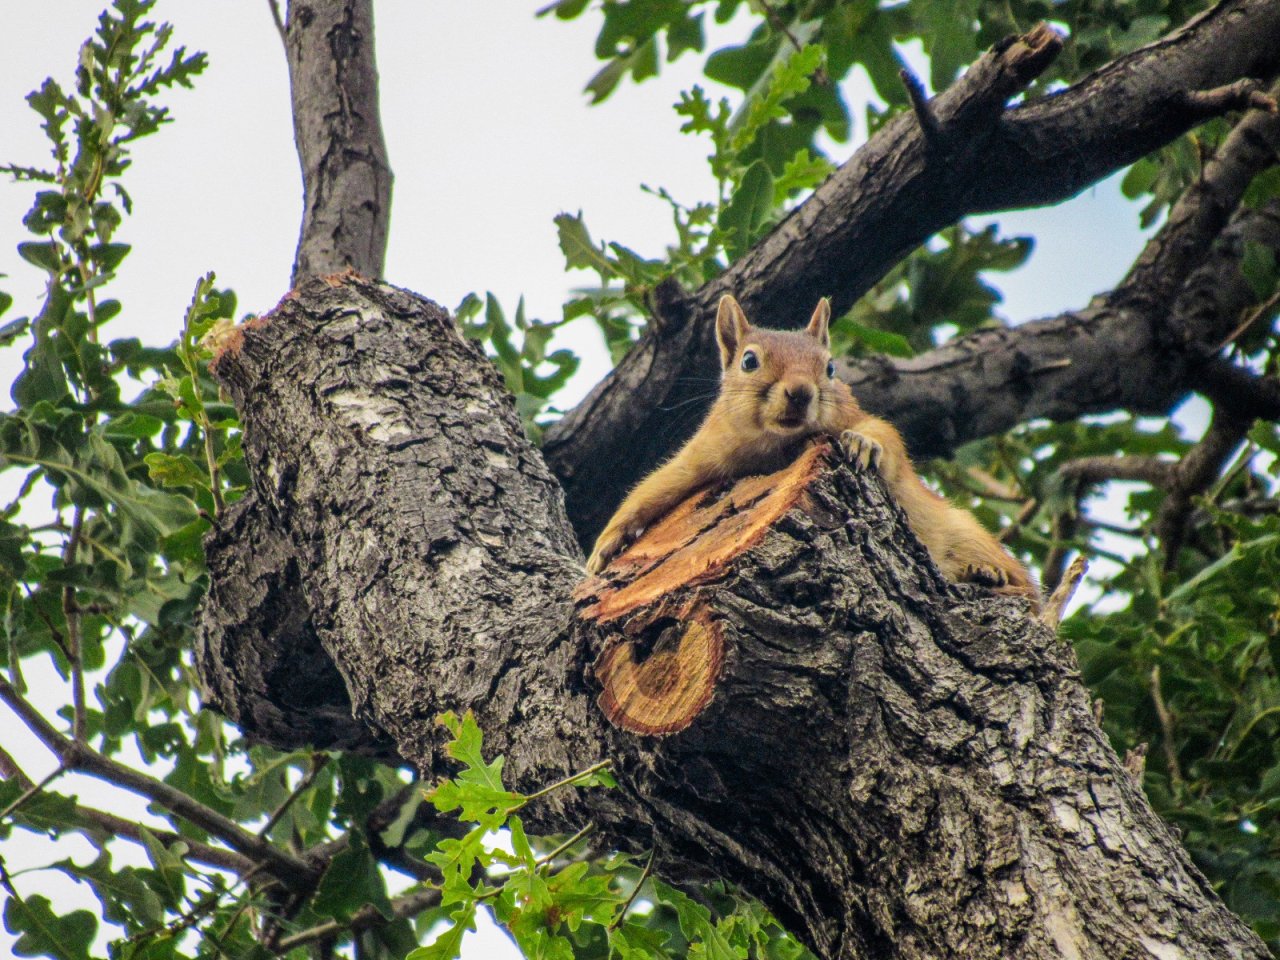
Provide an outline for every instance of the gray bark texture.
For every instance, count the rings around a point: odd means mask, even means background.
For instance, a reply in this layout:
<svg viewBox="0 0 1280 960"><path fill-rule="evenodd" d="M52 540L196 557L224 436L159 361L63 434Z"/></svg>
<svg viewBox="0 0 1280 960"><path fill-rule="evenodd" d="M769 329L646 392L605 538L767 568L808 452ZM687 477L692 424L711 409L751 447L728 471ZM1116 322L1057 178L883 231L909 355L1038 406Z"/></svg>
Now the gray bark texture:
<svg viewBox="0 0 1280 960"><path fill-rule="evenodd" d="M1043 71L1059 48L1056 36L1042 29L994 48L928 105L929 136L916 115L903 115L886 125L803 204L722 275L694 292L664 284L654 292L651 329L610 375L545 435L544 454L565 488L567 505L582 544L590 545L628 489L687 438L710 402L698 384L717 364L712 321L719 296L732 292L755 323L776 327L802 326L820 296L829 296L838 317L911 250L966 215L1060 202L1219 113L1247 104L1240 78L1268 79L1280 72L1280 5L1272 0L1225 0L1172 34L1112 62L1064 91L1009 107L1007 102ZM1063 419L1119 408L1145 412L1165 411L1194 387L1197 364L1165 336L1172 293L1137 284L1081 311L1007 330L979 332L909 360L876 357L843 365L841 373L865 408L894 422L916 457L948 456L960 443L999 432L1036 417ZM1117 360L1138 362L1129 377L1114 377ZM1236 204L1210 201L1222 224ZM1198 237L1185 253L1203 253L1206 241ZM1169 231L1180 244L1181 227Z"/></svg>
<svg viewBox="0 0 1280 960"><path fill-rule="evenodd" d="M292 274L291 287L308 277L327 275L350 269L367 276L382 276L389 225L392 177L380 119L374 44L372 0L289 0L284 40L290 77L295 139L304 181L304 215Z"/></svg>
<svg viewBox="0 0 1280 960"><path fill-rule="evenodd" d="M556 794L522 812L535 830L572 831L593 820L608 842L632 849L655 848L657 869L673 880L716 874L756 895L821 958L1264 958L1266 948L1218 900L1122 767L1097 727L1071 651L1014 601L943 581L878 479L831 459L799 501L713 583L698 585L723 627L728 647L712 701L685 730L667 737L636 736L608 725L596 703L595 658L623 638L643 648L656 638L588 619L572 594L582 563L555 479L523 434L501 378L440 308L396 288L348 277L307 283L223 351L214 368L241 411L255 495L278 538L274 544L236 542L236 517L208 541L215 585L203 610L198 663L218 703L239 690L241 711L268 718L258 736L273 740L270 712L252 705L275 690L244 692L240 665L325 653L334 666L294 677L288 714L303 727L332 722L336 671L372 752L392 750L429 780L451 770L433 719L442 709L474 709L491 755L504 754L508 781L527 791L612 757L620 788ZM281 611L281 622L306 617L315 645L282 654L281 636L253 615L262 570L275 577L280 549L292 556L302 610Z"/></svg>

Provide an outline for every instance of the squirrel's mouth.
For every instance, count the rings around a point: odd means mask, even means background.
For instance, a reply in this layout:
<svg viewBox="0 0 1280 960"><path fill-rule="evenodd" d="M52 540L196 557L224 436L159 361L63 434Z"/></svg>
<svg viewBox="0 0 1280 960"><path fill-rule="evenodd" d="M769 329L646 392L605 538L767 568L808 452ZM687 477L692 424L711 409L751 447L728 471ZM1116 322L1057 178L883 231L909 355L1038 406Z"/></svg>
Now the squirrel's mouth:
<svg viewBox="0 0 1280 960"><path fill-rule="evenodd" d="M777 427L789 432L805 427L808 423L808 417L803 414L786 414L776 417L774 422Z"/></svg>

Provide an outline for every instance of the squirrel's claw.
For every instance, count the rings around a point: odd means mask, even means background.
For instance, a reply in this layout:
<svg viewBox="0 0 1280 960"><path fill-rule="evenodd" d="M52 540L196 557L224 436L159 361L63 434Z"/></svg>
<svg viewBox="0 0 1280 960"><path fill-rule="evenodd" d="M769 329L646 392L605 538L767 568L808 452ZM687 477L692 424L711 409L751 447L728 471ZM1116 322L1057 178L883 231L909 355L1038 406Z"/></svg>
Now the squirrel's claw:
<svg viewBox="0 0 1280 960"><path fill-rule="evenodd" d="M587 572L592 575L599 575L606 567L613 554L617 552L615 547L612 551L606 550L598 541L591 555L588 559L586 565Z"/></svg>
<svg viewBox="0 0 1280 960"><path fill-rule="evenodd" d="M622 551L628 540L625 531L610 528L601 533L587 562L586 569L591 575L599 575L608 565L610 561Z"/></svg>
<svg viewBox="0 0 1280 960"><path fill-rule="evenodd" d="M847 460L852 464L861 469L878 470L881 462L883 451L881 444L853 430L845 430L840 434L839 445Z"/></svg>
<svg viewBox="0 0 1280 960"><path fill-rule="evenodd" d="M1009 579L1006 572L996 567L983 564L969 564L964 570L961 577L962 582L968 582L995 589L1009 586Z"/></svg>

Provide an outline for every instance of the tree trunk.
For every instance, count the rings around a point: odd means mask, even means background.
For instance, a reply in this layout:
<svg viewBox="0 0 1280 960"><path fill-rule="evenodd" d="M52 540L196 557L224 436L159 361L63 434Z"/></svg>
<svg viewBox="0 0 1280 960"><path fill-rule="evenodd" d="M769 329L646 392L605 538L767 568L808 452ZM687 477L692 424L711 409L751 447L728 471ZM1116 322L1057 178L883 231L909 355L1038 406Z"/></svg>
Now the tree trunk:
<svg viewBox="0 0 1280 960"><path fill-rule="evenodd" d="M505 754L508 781L526 791L612 757L620 788L554 795L523 813L535 829L565 832L593 819L610 842L632 849L652 846L667 877L721 876L756 895L822 958L1266 957L1262 943L1223 907L1121 766L1095 722L1071 652L1016 602L944 581L875 476L856 473L816 446L778 476L695 497L608 571L608 578L582 582L581 560L557 485L538 452L526 442L500 377L440 308L391 287L351 279L308 283L224 350L214 366L241 410L256 495L296 563L298 590L320 648L332 659L373 748L388 742L428 779L450 769L434 719L441 709L474 709L492 754ZM222 532L209 541L216 584L204 610L199 663L212 689L238 691L243 679L222 665L277 658L293 620L264 626L229 601L253 589L258 553ZM333 708L326 673L316 670L317 699ZM295 688L288 709L306 715L306 692Z"/></svg>

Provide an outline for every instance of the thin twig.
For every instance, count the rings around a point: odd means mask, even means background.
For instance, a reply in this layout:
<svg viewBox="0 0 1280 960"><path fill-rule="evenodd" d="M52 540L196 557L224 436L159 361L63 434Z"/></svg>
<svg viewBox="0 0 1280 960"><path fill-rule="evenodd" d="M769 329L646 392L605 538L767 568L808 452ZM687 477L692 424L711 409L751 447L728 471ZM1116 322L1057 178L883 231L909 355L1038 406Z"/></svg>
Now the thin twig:
<svg viewBox="0 0 1280 960"><path fill-rule="evenodd" d="M1045 557L1042 568L1043 588L1053 592L1064 578L1066 559L1071 546L1070 542L1076 534L1077 518L1074 514L1065 511L1056 515L1052 521L1051 530L1052 543Z"/></svg>
<svg viewBox="0 0 1280 960"><path fill-rule="evenodd" d="M80 744L86 741L87 718L82 648L82 623L76 602L75 587L68 585L62 590L62 607L66 626L67 650L71 668L73 709L73 739ZM63 551L63 563L67 566L74 565L79 547L85 512L83 507L77 507L74 514L71 531Z"/></svg>
<svg viewBox="0 0 1280 960"><path fill-rule="evenodd" d="M595 831L596 827L593 821L589 823L557 847L536 861L536 867L542 867L548 865L561 854Z"/></svg>
<svg viewBox="0 0 1280 960"><path fill-rule="evenodd" d="M0 746L0 778L7 780L16 780L25 790L32 785L32 780L21 768L13 757L4 748Z"/></svg>
<svg viewBox="0 0 1280 960"><path fill-rule="evenodd" d="M644 867L632 891L618 913L609 924L608 929L613 930L620 926L627 913L637 898L652 869L655 856L655 849L651 849Z"/></svg>
<svg viewBox="0 0 1280 960"><path fill-rule="evenodd" d="M1037 511L1039 507L1039 501L1035 498L1030 498L1023 504L1013 522L999 533L997 539L1003 543L1008 543L1016 534L1031 518Z"/></svg>
<svg viewBox="0 0 1280 960"><path fill-rule="evenodd" d="M899 71L899 76L905 88L922 132L927 148L935 148L941 141L941 130L938 118L930 106L927 93L922 83L904 63Z"/></svg>
<svg viewBox="0 0 1280 960"><path fill-rule="evenodd" d="M275 955L283 955L298 947L341 934L348 931L353 933L388 922L377 909L370 904L366 904L354 913L348 922L330 921L280 939L274 947ZM429 889L391 900L391 910L394 918L399 919L413 916L438 904L442 893L437 889Z"/></svg>
<svg viewBox="0 0 1280 960"><path fill-rule="evenodd" d="M1223 339L1217 346L1213 348L1212 353L1216 354L1235 341L1246 332L1257 322L1267 316L1280 305L1280 288L1247 314L1244 320Z"/></svg>
<svg viewBox="0 0 1280 960"><path fill-rule="evenodd" d="M1162 733L1162 748L1169 771L1171 781L1176 785L1183 784L1183 776L1174 746L1174 720L1166 705L1162 694L1160 668L1158 664L1152 668L1150 676L1150 689L1153 702Z"/></svg>
<svg viewBox="0 0 1280 960"><path fill-rule="evenodd" d="M1008 502L1021 502L1027 500L1027 495L1020 485L1007 483L1001 481L982 467L968 467L963 473L980 485L976 492L981 496Z"/></svg>
<svg viewBox="0 0 1280 960"><path fill-rule="evenodd" d="M312 786L320 772L324 769L331 759L329 755L317 752L312 755L310 769L297 786L268 819L266 823L258 833L261 838L266 839L270 832L299 797Z"/></svg>
<svg viewBox="0 0 1280 960"><path fill-rule="evenodd" d="M235 884L209 892L187 911L168 923L158 925L131 935L126 942L134 943L162 933L172 936L192 927L203 916L215 909L226 895L230 893L241 883L245 883L261 868L262 864L256 864L250 871L238 878ZM246 897L251 898L252 892L246 890Z"/></svg>
<svg viewBox="0 0 1280 960"><path fill-rule="evenodd" d="M759 5L763 11L771 27L784 36L796 52L800 52L803 48L776 10L767 0L758 0Z"/></svg>
<svg viewBox="0 0 1280 960"><path fill-rule="evenodd" d="M268 5L278 34L283 45L287 47L287 31L285 22L280 10L278 0L267 0Z"/></svg>
<svg viewBox="0 0 1280 960"><path fill-rule="evenodd" d="M51 783L67 771L64 766L59 765L49 774L37 783L32 784L18 797L0 812L0 822L7 819L33 797L40 793Z"/></svg>
<svg viewBox="0 0 1280 960"><path fill-rule="evenodd" d="M1141 786L1145 772L1148 744L1141 743L1126 751L1122 762L1126 771L1135 785Z"/></svg>
<svg viewBox="0 0 1280 960"><path fill-rule="evenodd" d="M1041 621L1052 629L1056 630L1061 621L1064 610L1074 594L1087 569L1087 563L1082 555L1078 554L1070 563L1064 575L1046 602L1040 617Z"/></svg>
<svg viewBox="0 0 1280 960"><path fill-rule="evenodd" d="M526 797L521 807L554 791L563 787L572 785L590 775L612 766L612 759L605 759L579 772L554 783L531 794Z"/></svg>
<svg viewBox="0 0 1280 960"><path fill-rule="evenodd" d="M255 902L253 897L245 896L228 920L226 925L221 933L212 939L213 947L218 950L219 954L225 956L224 945L242 916Z"/></svg>

